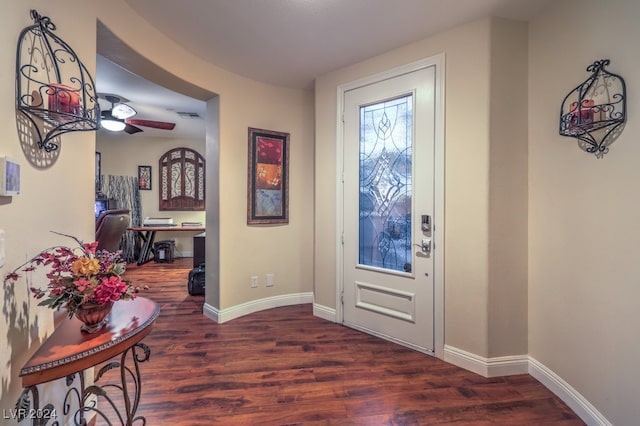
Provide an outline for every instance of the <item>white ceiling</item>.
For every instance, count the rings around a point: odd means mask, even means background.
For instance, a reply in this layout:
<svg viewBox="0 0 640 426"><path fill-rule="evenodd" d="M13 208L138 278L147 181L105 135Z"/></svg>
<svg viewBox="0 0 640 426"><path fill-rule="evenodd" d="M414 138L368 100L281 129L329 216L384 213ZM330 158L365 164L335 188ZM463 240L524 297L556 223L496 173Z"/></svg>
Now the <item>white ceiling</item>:
<svg viewBox="0 0 640 426"><path fill-rule="evenodd" d="M233 72L260 81L288 87L311 88L315 77L401 46L463 23L492 15L512 19L527 20L536 15L550 0L180 0L125 0L139 15L179 44L207 61Z"/></svg>
<svg viewBox="0 0 640 426"><path fill-rule="evenodd" d="M98 134L103 137L163 137L197 139L205 139L204 119L206 107L206 103L178 93L177 93L144 79L128 71L100 55L97 55L96 74L96 91L100 94L109 94L124 98L125 103L133 107L137 113L134 118L177 123L173 131L162 130L139 126L144 132L129 135L123 132L111 132L101 129ZM182 118L177 112L193 112L198 114L202 119ZM101 110L111 109L111 104L103 99L99 99Z"/></svg>
<svg viewBox="0 0 640 426"><path fill-rule="evenodd" d="M176 42L203 59L237 74L270 84L310 90L316 77L475 19L492 16L528 21L554 0L180 0L125 0L140 16ZM176 122L176 129L172 131L143 128L145 132L131 136L178 137L204 138L204 120L180 119L175 112L180 110L197 112L204 117L205 103L176 93L139 78L99 55L97 66L96 86L99 93L113 93L129 99L130 103L138 112L137 118Z"/></svg>

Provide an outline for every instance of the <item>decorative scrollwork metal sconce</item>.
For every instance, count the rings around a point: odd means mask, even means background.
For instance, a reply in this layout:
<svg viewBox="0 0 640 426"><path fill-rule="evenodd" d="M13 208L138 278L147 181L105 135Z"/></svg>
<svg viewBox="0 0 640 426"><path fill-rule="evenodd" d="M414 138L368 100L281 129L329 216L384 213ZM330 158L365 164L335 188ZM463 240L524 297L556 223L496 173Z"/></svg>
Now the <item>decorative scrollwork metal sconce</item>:
<svg viewBox="0 0 640 426"><path fill-rule="evenodd" d="M58 145L51 140L66 132L97 130L100 111L95 92L94 80L71 47L54 33L56 27L47 16L42 16L35 10L31 10L30 14L35 23L23 29L19 36L16 60L16 108L29 119L37 133L39 148L49 152L57 149Z"/></svg>
<svg viewBox="0 0 640 426"><path fill-rule="evenodd" d="M611 63L607 58L592 63L586 70L592 73L590 77L570 92L564 99L561 105L559 135L577 138L579 147L601 159L609 150L609 145L621 134L626 118L626 86L623 78L603 69Z"/></svg>

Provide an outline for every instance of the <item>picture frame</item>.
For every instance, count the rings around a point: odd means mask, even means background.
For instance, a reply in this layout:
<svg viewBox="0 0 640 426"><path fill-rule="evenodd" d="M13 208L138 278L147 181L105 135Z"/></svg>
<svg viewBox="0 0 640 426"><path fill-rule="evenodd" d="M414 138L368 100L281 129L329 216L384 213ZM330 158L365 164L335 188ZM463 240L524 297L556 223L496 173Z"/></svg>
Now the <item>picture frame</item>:
<svg viewBox="0 0 640 426"><path fill-rule="evenodd" d="M288 224L288 202L289 194L288 189L289 181L289 152L290 134L288 133L249 127L248 132L248 195L247 224Z"/></svg>
<svg viewBox="0 0 640 426"><path fill-rule="evenodd" d="M152 190L152 166L142 165L144 166L138 166L138 184L139 190Z"/></svg>

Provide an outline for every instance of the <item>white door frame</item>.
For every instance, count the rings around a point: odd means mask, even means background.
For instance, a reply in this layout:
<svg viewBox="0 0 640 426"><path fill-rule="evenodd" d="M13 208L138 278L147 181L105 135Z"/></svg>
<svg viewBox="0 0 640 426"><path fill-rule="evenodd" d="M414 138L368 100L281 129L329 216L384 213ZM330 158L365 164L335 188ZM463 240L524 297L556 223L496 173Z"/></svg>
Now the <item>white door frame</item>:
<svg viewBox="0 0 640 426"><path fill-rule="evenodd" d="M344 287L343 266L344 248L342 241L342 235L344 227L343 211L344 207L343 199L344 141L344 125L343 120L344 98L344 92L431 66L435 66L435 89L434 182L433 251L434 259L434 353L437 358L444 359L444 226L445 174L444 99L444 75L445 55L442 53L437 55L385 71L338 86L337 91L337 100L336 169L337 173L336 180L336 239L337 243L336 258L336 322L342 323L344 318L344 309L341 298Z"/></svg>

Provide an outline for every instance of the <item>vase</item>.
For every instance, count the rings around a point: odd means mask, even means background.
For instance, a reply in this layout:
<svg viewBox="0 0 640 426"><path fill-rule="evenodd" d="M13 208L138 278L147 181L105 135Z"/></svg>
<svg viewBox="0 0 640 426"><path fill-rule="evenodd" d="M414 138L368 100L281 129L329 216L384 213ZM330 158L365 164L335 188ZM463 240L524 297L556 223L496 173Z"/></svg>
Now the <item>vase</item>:
<svg viewBox="0 0 640 426"><path fill-rule="evenodd" d="M113 301L103 305L95 304L85 304L77 308L74 315L82 322L81 331L91 334L96 333L101 330L107 321L107 318L113 307Z"/></svg>

